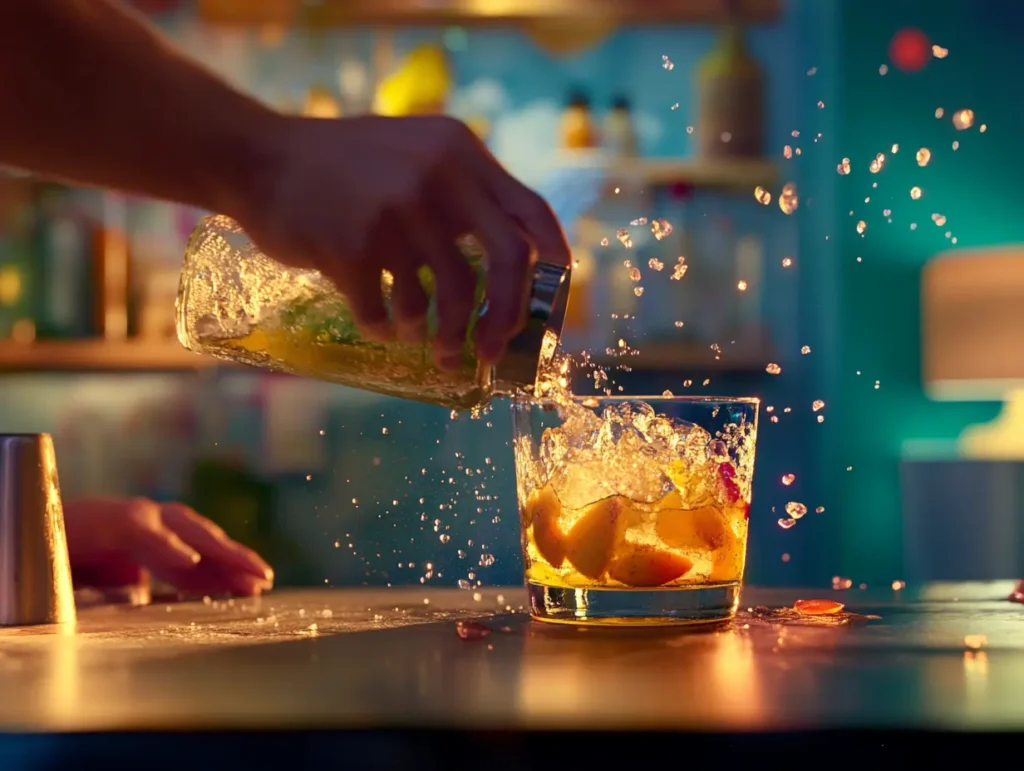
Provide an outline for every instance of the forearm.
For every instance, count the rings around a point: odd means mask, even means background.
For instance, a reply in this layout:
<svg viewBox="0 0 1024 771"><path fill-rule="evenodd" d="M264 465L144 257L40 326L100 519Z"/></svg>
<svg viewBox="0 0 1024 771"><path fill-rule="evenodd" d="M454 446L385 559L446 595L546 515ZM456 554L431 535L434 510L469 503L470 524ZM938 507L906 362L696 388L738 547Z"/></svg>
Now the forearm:
<svg viewBox="0 0 1024 771"><path fill-rule="evenodd" d="M275 136L280 118L178 53L142 21L107 0L0 0L0 163L45 175L179 202L233 214L235 191L258 183L257 177L275 161Z"/></svg>

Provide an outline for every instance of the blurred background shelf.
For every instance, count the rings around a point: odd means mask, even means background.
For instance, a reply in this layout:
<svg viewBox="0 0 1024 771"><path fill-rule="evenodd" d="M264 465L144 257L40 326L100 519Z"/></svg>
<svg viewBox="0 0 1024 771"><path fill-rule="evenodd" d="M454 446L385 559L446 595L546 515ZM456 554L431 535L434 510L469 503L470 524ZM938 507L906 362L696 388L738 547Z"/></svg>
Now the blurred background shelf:
<svg viewBox="0 0 1024 771"><path fill-rule="evenodd" d="M679 184L697 188L752 189L758 185L769 186L778 180L778 168L774 162L763 158L739 159L647 158L614 163L608 170L612 181L637 180L652 186L667 186Z"/></svg>
<svg viewBox="0 0 1024 771"><path fill-rule="evenodd" d="M704 24L727 21L729 3L724 0L666 0L643 2L620 0L324 0L316 4L304 0L199 0L200 16L208 23L230 25L276 25L289 26L296 23L320 26L369 25L465 25L529 23L599 17L622 24L650 24L659 23ZM744 23L769 23L780 17L780 0L738 0L739 20Z"/></svg>
<svg viewBox="0 0 1024 771"><path fill-rule="evenodd" d="M118 342L101 340L88 340L39 341L30 343L0 342L0 372L25 371L166 372L195 370L215 366L223 362L188 351L175 341L156 341L130 340Z"/></svg>

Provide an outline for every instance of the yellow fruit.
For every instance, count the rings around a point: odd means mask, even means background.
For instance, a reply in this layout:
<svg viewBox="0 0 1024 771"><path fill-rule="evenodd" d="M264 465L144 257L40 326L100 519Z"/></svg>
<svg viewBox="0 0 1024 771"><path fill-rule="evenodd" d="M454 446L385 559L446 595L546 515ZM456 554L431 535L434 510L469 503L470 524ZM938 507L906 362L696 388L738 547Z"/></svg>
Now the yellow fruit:
<svg viewBox="0 0 1024 771"><path fill-rule="evenodd" d="M732 544L736 539L735 535L721 511L715 507L707 506L691 510L662 510L658 512L655 528L658 536L664 543L673 548L692 550L716 550Z"/></svg>
<svg viewBox="0 0 1024 771"><path fill-rule="evenodd" d="M533 539L542 557L553 567L560 567L566 556L565 536L560 524L562 509L561 503L550 486L546 486L530 495L524 508L523 516L525 522L529 523L532 528Z"/></svg>
<svg viewBox="0 0 1024 771"><path fill-rule="evenodd" d="M712 563L712 567L708 577L709 583L720 583L736 581L741 579L742 558L736 549L725 549L715 553Z"/></svg>
<svg viewBox="0 0 1024 771"><path fill-rule="evenodd" d="M566 556L572 565L583 575L593 579L600 578L605 572L627 523L626 515L631 508L627 499L620 496L614 496L602 500L588 507L583 515L570 529L565 542Z"/></svg>
<svg viewBox="0 0 1024 771"><path fill-rule="evenodd" d="M677 489L673 489L653 506L659 510L677 510L683 508L683 500L681 494Z"/></svg>
<svg viewBox="0 0 1024 771"><path fill-rule="evenodd" d="M693 563L684 556L650 547L641 545L627 548L623 553L616 556L609 568L609 576L615 580L632 587L654 587L661 586L677 579L686 574L693 567Z"/></svg>
<svg viewBox="0 0 1024 771"><path fill-rule="evenodd" d="M670 464L667 470L667 474L672 481L679 487L685 487L688 480L687 465L683 460L677 459Z"/></svg>

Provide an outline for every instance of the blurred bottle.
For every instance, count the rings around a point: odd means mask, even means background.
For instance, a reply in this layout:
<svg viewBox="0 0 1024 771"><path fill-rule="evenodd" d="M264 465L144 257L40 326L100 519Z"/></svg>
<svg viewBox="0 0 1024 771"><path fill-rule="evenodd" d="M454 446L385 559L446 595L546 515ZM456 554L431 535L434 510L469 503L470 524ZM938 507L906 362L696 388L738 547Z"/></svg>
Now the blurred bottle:
<svg viewBox="0 0 1024 771"><path fill-rule="evenodd" d="M0 224L0 338L30 342L34 337L34 302L33 287L36 267L32 252L32 233L34 218L34 202L35 184L24 176L4 175L4 207Z"/></svg>
<svg viewBox="0 0 1024 771"><path fill-rule="evenodd" d="M561 146L565 150L586 150L595 148L598 144L596 131L591 110L591 102L589 97L583 90L575 90L569 94L566 107L561 120L560 131Z"/></svg>
<svg viewBox="0 0 1024 771"><path fill-rule="evenodd" d="M33 240L38 272L35 288L37 310L35 319L37 336L46 339L75 338L89 336L93 332L92 303L90 288L94 239L93 228L85 215L75 204L75 191L59 184L46 184L41 187L38 198Z"/></svg>
<svg viewBox="0 0 1024 771"><path fill-rule="evenodd" d="M382 81L378 87L374 102L374 112L384 116L398 117L415 115L444 114L453 81L446 52L441 47L434 45L423 45L412 50L397 70Z"/></svg>
<svg viewBox="0 0 1024 771"><path fill-rule="evenodd" d="M101 205L100 224L95 233L94 264L93 272L95 323L96 332L107 340L122 341L128 337L129 331L130 306L132 302L129 251L127 232L127 201L119 195L104 193Z"/></svg>
<svg viewBox="0 0 1024 771"><path fill-rule="evenodd" d="M262 478L242 464L219 458L201 458L196 460L191 470L184 502L222 527L229 537L255 550L274 567L278 585L311 584L315 577L308 559L299 546L285 534L276 521L278 490L272 482Z"/></svg>
<svg viewBox="0 0 1024 771"><path fill-rule="evenodd" d="M304 116L325 119L336 119L342 116L341 107L337 99L326 86L313 85L306 94L302 111Z"/></svg>
<svg viewBox="0 0 1024 771"><path fill-rule="evenodd" d="M697 122L698 155L707 158L732 157L757 157L763 155L763 78L760 65L747 48L743 30L739 24L733 23L722 27L714 48L698 65L696 77L696 90L698 97Z"/></svg>
<svg viewBox="0 0 1024 771"><path fill-rule="evenodd" d="M177 306L177 338L188 349L240 363L336 382L344 385L458 409L476 409L486 405L494 396L534 387L541 370L553 355L566 310L570 268L538 262L534 270L527 327L510 342L506 356L494 367L478 362L472 337L480 314L485 312L483 254L472 244L462 243L463 254L478 275L477 306L469 326L460 369L454 372L437 369L429 344L375 343L362 338L344 297L319 272L288 269L260 252L235 222L225 216L204 217L190 239L183 266ZM437 312L433 273L423 267L419 278L432 303L427 322L429 337L434 337ZM387 301L390 293L390 275L382 274L382 291Z"/></svg>
<svg viewBox="0 0 1024 771"><path fill-rule="evenodd" d="M605 119L602 133L605 147L615 156L621 158L632 158L638 154L638 142L629 100L624 95L615 98Z"/></svg>

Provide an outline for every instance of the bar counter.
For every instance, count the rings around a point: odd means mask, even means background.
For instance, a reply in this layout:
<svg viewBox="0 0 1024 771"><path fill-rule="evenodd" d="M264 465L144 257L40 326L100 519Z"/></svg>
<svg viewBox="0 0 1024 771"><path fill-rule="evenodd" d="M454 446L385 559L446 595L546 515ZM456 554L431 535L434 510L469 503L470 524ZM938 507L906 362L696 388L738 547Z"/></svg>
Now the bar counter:
<svg viewBox="0 0 1024 771"><path fill-rule="evenodd" d="M260 599L151 605L147 607L107 606L82 609L75 633L42 628L0 628L0 728L7 732L78 734L104 732L345 730L529 733L533 731L685 731L694 734L777 734L792 731L1015 731L1024 729L1024 606L1007 602L1011 582L933 585L914 590L746 590L740 618L724 628L592 629L531 623L521 587L467 591L426 588L280 591ZM765 611L790 606L797 598L829 598L841 600L855 613L836 623ZM491 632L481 639L464 639L456 632L459 619L483 622Z"/></svg>

